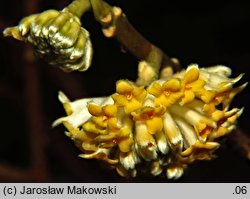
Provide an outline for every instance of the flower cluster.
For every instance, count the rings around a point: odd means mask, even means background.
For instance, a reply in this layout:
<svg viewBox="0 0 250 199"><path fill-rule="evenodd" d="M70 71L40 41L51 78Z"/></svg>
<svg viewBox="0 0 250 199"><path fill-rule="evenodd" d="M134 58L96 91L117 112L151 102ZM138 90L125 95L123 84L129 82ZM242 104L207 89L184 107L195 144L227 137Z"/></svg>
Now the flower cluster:
<svg viewBox="0 0 250 199"><path fill-rule="evenodd" d="M6 28L4 31L4 36L11 36L18 40L25 41L31 43L34 48L37 55L45 59L49 64L54 65L58 65L62 69L66 71L70 71L75 70L84 71L88 69L91 63L93 51L91 42L89 32L81 26L80 19L72 13L67 9L60 11L50 9L41 13L31 15L26 17L21 20L18 26Z"/></svg>
<svg viewBox="0 0 250 199"><path fill-rule="evenodd" d="M127 80L119 80L116 85L116 93L108 97L87 99L83 99L71 102L64 94L60 92L59 97L65 108L68 116L60 118L54 122L54 126L63 123L68 130L67 134L83 152L79 157L100 159L107 162L111 167L116 169L119 174L123 176L136 176L137 170L149 172L154 175L158 175L164 172L168 178L179 178L182 174L187 165L197 160L211 160L214 156L214 151L220 146L218 137L219 138L229 133L235 128L236 120L242 114L243 109L234 108L230 109L230 103L233 97L243 89L247 84L234 88L234 84L240 80L242 75L233 79L228 77L231 73L230 69L224 66L218 66L207 68L199 68L194 63L186 69L169 77L163 78L153 82L147 87L140 87Z"/></svg>

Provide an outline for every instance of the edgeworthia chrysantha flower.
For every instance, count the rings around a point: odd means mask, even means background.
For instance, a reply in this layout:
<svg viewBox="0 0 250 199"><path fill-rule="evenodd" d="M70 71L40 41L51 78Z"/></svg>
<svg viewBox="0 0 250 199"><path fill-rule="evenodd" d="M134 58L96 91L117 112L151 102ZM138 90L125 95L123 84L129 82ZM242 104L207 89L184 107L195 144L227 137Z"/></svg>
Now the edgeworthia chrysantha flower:
<svg viewBox="0 0 250 199"><path fill-rule="evenodd" d="M137 171L144 171L149 172L153 175L158 175L165 173L168 178L176 179L180 177L187 165L197 160L211 160L214 156L214 151L220 146L218 138L222 137L230 133L235 127L237 118L241 115L243 108L230 108L231 101L235 95L245 88L246 83L240 86L235 88L234 84L240 80L242 75L235 78L229 78L231 71L228 67L222 66L218 66L207 68L198 68L198 65L192 64L187 69L168 77L152 82L148 87L136 86L134 83L127 80L119 80L116 85L116 93L107 97L82 99L71 102L62 92L59 92L59 99L62 103L66 111L67 116L57 119L53 124L54 127L62 123L67 129L66 135L71 138L79 149L83 152L79 157L100 159L106 162L122 176L136 176Z"/></svg>

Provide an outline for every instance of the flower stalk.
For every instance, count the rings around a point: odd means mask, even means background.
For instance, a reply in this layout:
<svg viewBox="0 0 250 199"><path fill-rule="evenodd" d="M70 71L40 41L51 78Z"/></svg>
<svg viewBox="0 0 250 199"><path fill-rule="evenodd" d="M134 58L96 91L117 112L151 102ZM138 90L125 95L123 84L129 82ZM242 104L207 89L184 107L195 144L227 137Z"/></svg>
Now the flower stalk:
<svg viewBox="0 0 250 199"><path fill-rule="evenodd" d="M64 7L63 11L67 11L71 13L75 16L79 18L80 19L84 13L85 13L90 10L91 10L91 5L89 0L75 0L65 8Z"/></svg>

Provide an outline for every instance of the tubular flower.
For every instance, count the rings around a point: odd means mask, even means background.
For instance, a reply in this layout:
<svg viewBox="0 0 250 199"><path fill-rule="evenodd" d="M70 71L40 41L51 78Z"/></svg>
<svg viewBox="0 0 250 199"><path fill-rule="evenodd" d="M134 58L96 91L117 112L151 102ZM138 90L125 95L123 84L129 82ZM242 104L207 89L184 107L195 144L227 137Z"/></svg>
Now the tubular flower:
<svg viewBox="0 0 250 199"><path fill-rule="evenodd" d="M170 106L175 103L183 96L183 92L181 92L181 82L177 79L173 78L164 82L162 85L158 82L156 82L152 83L150 87L147 89L148 93L149 93L155 96L155 103L157 106L162 105L166 107Z"/></svg>
<svg viewBox="0 0 250 199"><path fill-rule="evenodd" d="M240 80L242 75L236 78L229 78L230 69L224 66L218 66L207 68L200 68L196 65L191 65L187 69L173 75L164 79L160 79L152 83L146 88L137 86L132 82L125 80L118 81L116 88L116 93L108 97L76 100L71 103L63 93L59 93L59 99L63 104L68 116L59 119L54 122L54 126L63 123L69 131L65 134L74 141L76 145L83 153L79 157L100 159L108 163L122 176L136 176L137 171L142 171L149 172L153 175L159 175L163 173L169 178L177 179L181 176L188 164L198 160L209 160L215 157L214 152L220 147L219 138L228 134L234 129L238 118L242 113L243 109L234 108L230 109L230 103L234 96L246 87L247 83L235 88L234 84Z"/></svg>
<svg viewBox="0 0 250 199"><path fill-rule="evenodd" d="M139 87L135 86L132 82L123 80L119 80L116 85L116 89L117 93L113 94L112 97L115 102L118 106L124 107L124 111L127 113L130 113L140 108L142 104L143 99L145 98L147 93L143 87Z"/></svg>
<svg viewBox="0 0 250 199"><path fill-rule="evenodd" d="M204 85L207 83L202 79L200 77L200 72L198 68L199 67L192 66L190 67L189 67L182 80L181 79L182 88L184 93L184 97L182 99L181 103L184 104L189 103L193 101L195 97L200 97L200 99L204 101L204 100L209 101L212 96L213 92L212 91L208 91L204 89Z"/></svg>
<svg viewBox="0 0 250 199"><path fill-rule="evenodd" d="M106 105L102 107L94 104L92 103L91 102L88 106L88 111L94 116L96 116L97 117L93 118L93 122L98 126L98 128L104 129L108 127L114 131L115 131L118 129L117 124L117 120L116 116L117 112L117 107L114 105Z"/></svg>
<svg viewBox="0 0 250 199"><path fill-rule="evenodd" d="M154 134L157 132L162 130L163 126L162 116L165 111L165 108L161 106L162 107L155 107L157 108L147 106L142 108L141 109L139 113L133 112L130 114L132 115L134 120L137 121L143 121L145 122L149 133Z"/></svg>

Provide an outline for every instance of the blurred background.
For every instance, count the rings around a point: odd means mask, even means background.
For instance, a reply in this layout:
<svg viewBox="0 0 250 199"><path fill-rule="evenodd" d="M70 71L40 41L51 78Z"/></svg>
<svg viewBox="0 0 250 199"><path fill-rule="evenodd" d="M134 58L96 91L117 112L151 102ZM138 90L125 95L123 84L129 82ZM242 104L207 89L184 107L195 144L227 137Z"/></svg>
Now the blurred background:
<svg viewBox="0 0 250 199"><path fill-rule="evenodd" d="M135 178L127 179L121 177L114 171L107 170L98 161L81 159L77 156L80 152L64 134L65 129L61 126L51 129L52 122L59 117L65 115L63 108L56 97L60 89L73 100L79 98L109 95L114 92L116 80L124 79L136 80L138 60L130 54L123 51L121 46L114 40L105 38L102 34L100 25L95 21L92 13L88 13L82 17L83 26L90 32L94 50L94 56L91 68L83 73L76 72L66 73L57 68L50 66L40 59L34 56L29 46L11 38L4 38L0 36L0 128L0 182L174 182L162 177L139 176ZM221 1L187 1L135 0L107 0L109 4L121 7L134 27L150 41L166 52L169 56L178 58L184 68L191 63L198 63L201 67L205 67L220 64L232 67L234 77L245 72L242 83L250 80L250 1L233 0ZM175 182L249 182L250 176L250 161L243 157L240 151L235 149L233 140L227 139L217 152L218 158L208 162L198 162L189 166L183 177ZM72 1L66 0L11 0L4 3L0 8L0 31L7 27L16 25L24 16L49 9L61 9ZM238 121L238 125L246 135L250 136L249 126L250 116L249 96L250 90L249 86L235 98L232 106L245 107L244 113Z"/></svg>

